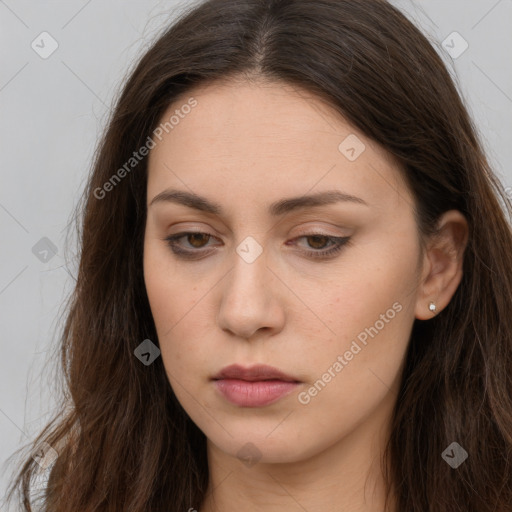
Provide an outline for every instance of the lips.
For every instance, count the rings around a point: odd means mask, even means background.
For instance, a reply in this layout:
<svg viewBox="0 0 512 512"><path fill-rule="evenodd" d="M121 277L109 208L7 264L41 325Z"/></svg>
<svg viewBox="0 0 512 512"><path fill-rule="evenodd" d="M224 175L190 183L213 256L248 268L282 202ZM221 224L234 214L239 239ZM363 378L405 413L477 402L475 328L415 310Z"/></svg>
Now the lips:
<svg viewBox="0 0 512 512"><path fill-rule="evenodd" d="M214 380L225 379L237 379L251 382L256 381L277 380L287 382L299 382L298 380L273 367L266 365L258 365L248 368L243 367L239 365L231 365L226 367L213 377Z"/></svg>
<svg viewBox="0 0 512 512"><path fill-rule="evenodd" d="M292 392L299 386L300 382L296 379L275 368L264 365L257 365L250 368L245 368L238 365L232 365L225 368L213 377L214 385L224 399L235 405L242 407L261 407L272 404Z"/></svg>

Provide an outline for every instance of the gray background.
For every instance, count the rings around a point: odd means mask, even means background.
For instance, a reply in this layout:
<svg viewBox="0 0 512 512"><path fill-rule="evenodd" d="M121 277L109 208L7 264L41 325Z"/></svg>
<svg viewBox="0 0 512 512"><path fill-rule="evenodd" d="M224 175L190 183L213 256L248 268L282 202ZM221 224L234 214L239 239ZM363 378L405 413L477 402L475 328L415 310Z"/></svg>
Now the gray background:
<svg viewBox="0 0 512 512"><path fill-rule="evenodd" d="M63 320L64 301L73 288L76 268L74 238L69 239L66 253L66 228L90 167L92 155L114 95L126 73L167 21L188 2L127 0L52 1L0 0L0 130L1 152L0 224L2 241L0 255L0 391L0 501L14 468L4 462L19 447L39 432L55 406L55 375L43 366L52 355ZM460 91L475 121L494 170L512 195L512 72L509 55L512 48L512 0L417 0L393 1L434 41L456 80ZM45 60L31 46L33 41L48 51L51 40L40 43L43 30L59 43L57 50ZM470 46L456 59L448 53L461 52L463 42L452 32L458 32ZM51 250L41 238L48 238L58 251L54 256Z"/></svg>

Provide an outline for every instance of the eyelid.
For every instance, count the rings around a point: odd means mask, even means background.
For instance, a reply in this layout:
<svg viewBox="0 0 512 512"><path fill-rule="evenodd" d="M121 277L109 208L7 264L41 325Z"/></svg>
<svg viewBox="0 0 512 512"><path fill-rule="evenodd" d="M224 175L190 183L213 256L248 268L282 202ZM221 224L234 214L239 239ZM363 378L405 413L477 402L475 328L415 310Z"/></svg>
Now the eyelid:
<svg viewBox="0 0 512 512"><path fill-rule="evenodd" d="M346 235L338 233L330 233L328 229L324 227L320 227L316 225L305 227L300 227L298 230L298 234L294 234L294 237L307 235L308 236L318 235L322 236L338 238L344 237L350 235ZM336 227L339 229L344 229L349 232L353 231L346 228Z"/></svg>

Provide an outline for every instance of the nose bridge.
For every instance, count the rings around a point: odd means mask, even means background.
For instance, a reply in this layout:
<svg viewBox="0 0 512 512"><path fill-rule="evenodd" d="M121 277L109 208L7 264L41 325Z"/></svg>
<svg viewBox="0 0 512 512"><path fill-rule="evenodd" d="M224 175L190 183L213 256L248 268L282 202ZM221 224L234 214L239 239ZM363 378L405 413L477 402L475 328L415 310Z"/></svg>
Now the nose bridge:
<svg viewBox="0 0 512 512"><path fill-rule="evenodd" d="M248 337L254 332L262 327L270 327L275 328L283 319L283 313L273 294L274 290L271 282L274 278L272 273L268 267L269 262L267 251L255 240L248 237L237 246L233 255L233 267L227 278L222 293L219 314L219 324L221 328L227 329L240 336Z"/></svg>
<svg viewBox="0 0 512 512"><path fill-rule="evenodd" d="M263 299L269 287L268 278L269 269L267 267L268 263L267 252L261 244L252 237L248 236L237 245L233 257L233 268L226 292L234 295L239 304L241 299L246 299L240 302L250 302Z"/></svg>

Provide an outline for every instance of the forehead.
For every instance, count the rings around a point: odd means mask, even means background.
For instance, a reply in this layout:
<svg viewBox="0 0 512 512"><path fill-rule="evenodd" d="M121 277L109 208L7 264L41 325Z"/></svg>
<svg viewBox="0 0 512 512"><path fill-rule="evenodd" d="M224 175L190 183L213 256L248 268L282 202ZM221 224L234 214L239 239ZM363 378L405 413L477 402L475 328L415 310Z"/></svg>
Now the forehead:
<svg viewBox="0 0 512 512"><path fill-rule="evenodd" d="M183 107L191 96L197 101L197 106L172 129L174 137L168 137L169 145L180 145L191 140L192 131L205 142L222 142L222 148L218 148L221 154L228 148L234 151L233 157L243 151L247 158L258 155L264 158L272 151L274 157L287 158L299 155L319 153L323 149L330 149L326 156L338 153L336 141L343 135L347 135L355 131L333 108L319 98L306 91L282 82L251 82L238 80L232 83L220 82L200 86L181 96L171 104L162 118L164 122L176 111ZM195 148L210 153L215 152L217 146L204 144L201 148ZM292 153L285 153L292 148L296 151ZM315 146L323 141L322 147Z"/></svg>
<svg viewBox="0 0 512 512"><path fill-rule="evenodd" d="M174 115L174 123L168 125L149 154L148 200L168 187L186 187L201 195L208 195L209 190L222 200L233 203L237 195L242 197L241 205L245 200L271 202L286 196L295 196L314 191L338 189L345 193L361 197L378 209L397 208L399 202L412 201L397 164L390 154L349 123L326 102L304 90L279 82L224 81L194 88L181 96L170 105L161 119L161 126ZM197 102L192 109L182 107L190 103L190 97Z"/></svg>

